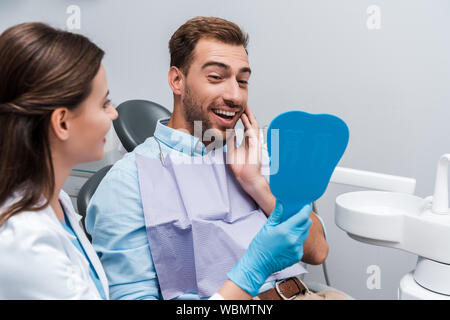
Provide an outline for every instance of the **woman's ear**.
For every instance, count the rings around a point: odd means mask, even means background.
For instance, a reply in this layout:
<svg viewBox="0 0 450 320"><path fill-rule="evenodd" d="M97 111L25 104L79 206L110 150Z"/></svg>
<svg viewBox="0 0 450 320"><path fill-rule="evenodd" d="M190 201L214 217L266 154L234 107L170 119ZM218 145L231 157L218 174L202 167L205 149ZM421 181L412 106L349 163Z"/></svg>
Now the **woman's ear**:
<svg viewBox="0 0 450 320"><path fill-rule="evenodd" d="M184 91L185 77L182 71L173 65L169 70L168 75L168 81L174 95L181 95Z"/></svg>
<svg viewBox="0 0 450 320"><path fill-rule="evenodd" d="M64 107L60 107L60 108L55 109L52 113L50 121L50 125L51 129L54 134L59 140L66 141L69 137L69 111L68 109Z"/></svg>

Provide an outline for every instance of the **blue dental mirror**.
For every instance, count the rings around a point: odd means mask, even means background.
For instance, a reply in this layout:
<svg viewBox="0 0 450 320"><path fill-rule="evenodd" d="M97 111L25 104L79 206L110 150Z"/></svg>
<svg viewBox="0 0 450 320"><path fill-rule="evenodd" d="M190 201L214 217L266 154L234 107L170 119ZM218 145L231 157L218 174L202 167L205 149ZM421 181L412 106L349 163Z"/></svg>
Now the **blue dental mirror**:
<svg viewBox="0 0 450 320"><path fill-rule="evenodd" d="M336 116L327 114L312 114L300 111L289 111L279 115L270 123L267 134L267 139L270 162L270 187L273 194L283 205L283 221L299 211L306 205L315 201L321 197L327 188L332 174L347 146L349 138L349 131L345 122Z"/></svg>

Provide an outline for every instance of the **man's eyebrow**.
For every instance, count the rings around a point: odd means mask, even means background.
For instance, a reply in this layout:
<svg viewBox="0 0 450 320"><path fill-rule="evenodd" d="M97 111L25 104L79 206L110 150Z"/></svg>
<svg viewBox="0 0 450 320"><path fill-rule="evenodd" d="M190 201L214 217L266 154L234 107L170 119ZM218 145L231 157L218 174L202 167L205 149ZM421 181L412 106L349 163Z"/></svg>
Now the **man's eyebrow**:
<svg viewBox="0 0 450 320"><path fill-rule="evenodd" d="M220 62L214 61L210 61L203 64L202 68L202 70L210 66L217 66L224 69L229 70L230 70L230 66ZM239 73L243 73L247 72L251 74L251 69L248 67L244 67L239 70Z"/></svg>
<svg viewBox="0 0 450 320"><path fill-rule="evenodd" d="M229 70L230 68L231 67L223 63L214 61L210 61L203 64L202 69L204 69L210 66L219 66L217 67L223 68Z"/></svg>
<svg viewBox="0 0 450 320"><path fill-rule="evenodd" d="M241 68L239 72L240 73L244 73L248 72L250 75L252 71L251 70L249 67L243 67L245 68Z"/></svg>

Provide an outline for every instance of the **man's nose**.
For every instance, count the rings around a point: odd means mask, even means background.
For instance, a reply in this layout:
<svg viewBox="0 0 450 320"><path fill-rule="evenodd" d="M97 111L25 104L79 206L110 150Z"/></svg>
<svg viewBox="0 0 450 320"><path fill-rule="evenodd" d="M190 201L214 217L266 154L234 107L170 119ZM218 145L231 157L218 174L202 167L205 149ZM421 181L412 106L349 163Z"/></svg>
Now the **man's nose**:
<svg viewBox="0 0 450 320"><path fill-rule="evenodd" d="M240 88L239 83L235 80L229 80L226 87L225 91L223 94L223 98L226 103L230 105L230 104L234 106L238 106L242 105L244 97L244 93L242 89Z"/></svg>

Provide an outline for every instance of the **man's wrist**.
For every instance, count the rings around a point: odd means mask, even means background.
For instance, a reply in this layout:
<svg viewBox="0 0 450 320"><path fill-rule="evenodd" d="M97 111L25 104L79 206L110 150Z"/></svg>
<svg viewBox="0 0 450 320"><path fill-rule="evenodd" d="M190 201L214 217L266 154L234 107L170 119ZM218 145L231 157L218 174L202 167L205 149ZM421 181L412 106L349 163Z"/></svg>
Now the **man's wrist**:
<svg viewBox="0 0 450 320"><path fill-rule="evenodd" d="M256 178L250 183L239 183L242 187L247 193L258 205L264 212L268 217L275 207L276 199L271 192L270 187L267 181L262 174Z"/></svg>

